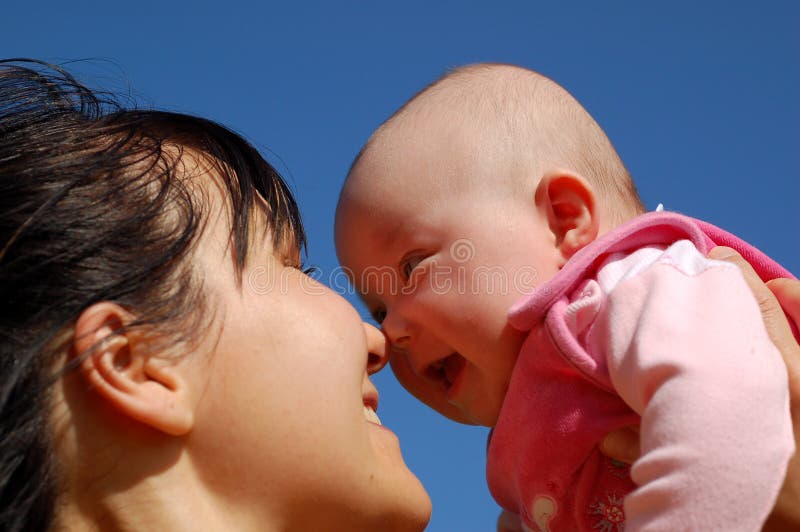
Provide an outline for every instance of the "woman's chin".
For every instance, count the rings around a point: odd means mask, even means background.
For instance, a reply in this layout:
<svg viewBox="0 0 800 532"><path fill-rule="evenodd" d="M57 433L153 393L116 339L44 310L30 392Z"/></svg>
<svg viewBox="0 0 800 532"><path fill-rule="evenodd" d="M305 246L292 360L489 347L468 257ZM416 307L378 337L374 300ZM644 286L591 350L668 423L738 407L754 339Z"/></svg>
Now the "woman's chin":
<svg viewBox="0 0 800 532"><path fill-rule="evenodd" d="M380 530L386 532L421 532L425 530L431 518L432 507L430 499L419 480L414 477L416 484L415 489L407 489L402 492L394 492L393 508L387 511L383 511L375 530Z"/></svg>
<svg viewBox="0 0 800 532"><path fill-rule="evenodd" d="M418 484L420 493L419 496L419 501L415 504L416 529L421 531L426 528L431 518L432 512L432 502L427 492L419 479L415 475L414 477Z"/></svg>
<svg viewBox="0 0 800 532"><path fill-rule="evenodd" d="M380 530L403 532L420 531L424 530L431 518L432 504L428 494L418 477L409 469L402 455L399 441L397 437L390 429L380 425L370 424L370 437L376 453L381 457L381 461L391 472L391 480L387 480L385 485L392 486L386 490L388 499L386 505L394 507L384 515L392 515L384 518Z"/></svg>

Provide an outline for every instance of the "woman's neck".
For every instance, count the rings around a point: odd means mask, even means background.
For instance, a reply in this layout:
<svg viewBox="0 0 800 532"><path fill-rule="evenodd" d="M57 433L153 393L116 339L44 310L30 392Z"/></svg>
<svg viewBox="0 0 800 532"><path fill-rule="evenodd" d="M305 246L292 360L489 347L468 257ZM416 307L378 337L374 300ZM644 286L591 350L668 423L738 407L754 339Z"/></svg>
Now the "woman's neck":
<svg viewBox="0 0 800 532"><path fill-rule="evenodd" d="M148 464L137 465L137 460L121 456L119 464L106 477L101 474L88 482L83 482L65 491L60 498L56 513L56 530L94 531L167 530L179 532L183 530L197 530L198 523L203 523L202 529L216 530L213 506L206 492L190 479L191 473L180 458L166 470L155 473ZM127 474L138 470L142 473Z"/></svg>

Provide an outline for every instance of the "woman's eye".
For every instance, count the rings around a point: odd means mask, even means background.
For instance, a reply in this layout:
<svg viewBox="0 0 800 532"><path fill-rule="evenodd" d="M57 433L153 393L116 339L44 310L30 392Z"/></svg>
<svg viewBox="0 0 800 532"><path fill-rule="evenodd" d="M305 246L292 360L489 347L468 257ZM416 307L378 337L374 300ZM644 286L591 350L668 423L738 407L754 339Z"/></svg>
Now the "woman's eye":
<svg viewBox="0 0 800 532"><path fill-rule="evenodd" d="M301 260L293 260L287 260L284 262L285 266L298 270L304 274L310 276L318 271L318 267L311 265L307 265Z"/></svg>
<svg viewBox="0 0 800 532"><path fill-rule="evenodd" d="M372 311L371 314L376 323L381 324L385 320L386 316L386 310L382 308L379 308Z"/></svg>

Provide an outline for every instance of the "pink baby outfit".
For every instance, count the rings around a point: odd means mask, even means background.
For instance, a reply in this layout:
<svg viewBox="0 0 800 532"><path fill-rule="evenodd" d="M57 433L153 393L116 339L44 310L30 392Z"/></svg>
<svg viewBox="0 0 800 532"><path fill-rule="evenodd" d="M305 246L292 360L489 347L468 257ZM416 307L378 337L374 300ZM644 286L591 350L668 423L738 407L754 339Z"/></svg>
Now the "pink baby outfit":
<svg viewBox="0 0 800 532"><path fill-rule="evenodd" d="M502 507L519 514L525 527L533 531L714 531L759 530L773 506L794 448L788 404L787 375L780 355L767 336L757 304L736 266L704 257L716 242L742 251L765 279L792 275L749 245L713 226L673 213L650 213L603 236L576 254L557 276L520 301L510 312L511 325L530 334L523 345L488 449L487 476L491 492ZM642 457L630 469L599 454L598 444L610 430L641 422Z"/></svg>

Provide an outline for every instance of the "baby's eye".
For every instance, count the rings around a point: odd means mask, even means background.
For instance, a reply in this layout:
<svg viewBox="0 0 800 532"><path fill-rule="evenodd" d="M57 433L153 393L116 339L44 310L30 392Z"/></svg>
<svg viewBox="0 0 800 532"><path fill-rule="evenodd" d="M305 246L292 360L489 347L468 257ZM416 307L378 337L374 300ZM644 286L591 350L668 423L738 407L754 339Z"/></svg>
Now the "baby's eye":
<svg viewBox="0 0 800 532"><path fill-rule="evenodd" d="M371 314L376 323L381 324L385 319L387 314L385 309L383 308L378 308L371 311Z"/></svg>
<svg viewBox="0 0 800 532"><path fill-rule="evenodd" d="M424 258L423 256L413 256L404 260L401 264L401 273L405 279L409 279L414 270Z"/></svg>

